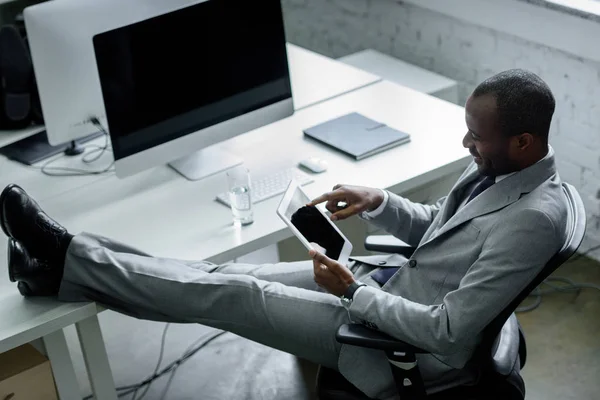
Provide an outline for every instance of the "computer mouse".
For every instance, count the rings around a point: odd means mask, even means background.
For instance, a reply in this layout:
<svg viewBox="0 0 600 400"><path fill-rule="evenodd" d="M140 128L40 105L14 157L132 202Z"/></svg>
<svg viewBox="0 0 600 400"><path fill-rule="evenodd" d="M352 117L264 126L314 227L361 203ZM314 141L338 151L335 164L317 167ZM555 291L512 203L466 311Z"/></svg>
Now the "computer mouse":
<svg viewBox="0 0 600 400"><path fill-rule="evenodd" d="M305 168L314 173L321 173L327 171L328 165L326 161L317 157L311 157L301 161L300 160L299 165Z"/></svg>

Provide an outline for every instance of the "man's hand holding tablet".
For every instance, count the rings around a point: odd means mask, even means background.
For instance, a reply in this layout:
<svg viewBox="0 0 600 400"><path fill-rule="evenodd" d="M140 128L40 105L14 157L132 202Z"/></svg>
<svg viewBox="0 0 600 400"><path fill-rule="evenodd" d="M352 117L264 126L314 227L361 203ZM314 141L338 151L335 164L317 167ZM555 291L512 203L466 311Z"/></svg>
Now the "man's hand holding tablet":
<svg viewBox="0 0 600 400"><path fill-rule="evenodd" d="M351 271L344 265L334 260L315 250L310 250L309 254L313 261L314 275L315 282L322 288L339 297L345 294L350 286L354 281L354 277Z"/></svg>

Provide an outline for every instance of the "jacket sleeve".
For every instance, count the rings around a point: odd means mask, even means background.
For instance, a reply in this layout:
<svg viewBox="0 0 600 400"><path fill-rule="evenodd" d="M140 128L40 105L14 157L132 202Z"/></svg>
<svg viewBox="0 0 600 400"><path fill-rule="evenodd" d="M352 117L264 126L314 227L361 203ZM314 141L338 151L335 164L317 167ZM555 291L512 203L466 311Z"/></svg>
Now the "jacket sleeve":
<svg viewBox="0 0 600 400"><path fill-rule="evenodd" d="M387 204L381 213L374 217L364 215L362 218L366 220L412 246L417 247L423 237L438 214L448 196L444 196L432 205L425 205L413 202L407 199L388 191L389 198ZM459 177L458 182L464 179L478 167L475 163L471 162Z"/></svg>
<svg viewBox="0 0 600 400"><path fill-rule="evenodd" d="M420 242L425 233L438 213L446 197L442 198L432 205L425 205L413 202L393 193L387 192L389 197L386 205L382 212L375 217L371 217L366 214L363 218L408 244L416 247Z"/></svg>
<svg viewBox="0 0 600 400"><path fill-rule="evenodd" d="M425 305L370 287L364 287L356 296L350 308L351 316L374 324L382 331L396 338L435 354L444 355L451 354L464 342L481 332L535 277L549 260L561 248L563 233L559 232L546 214L538 210L526 209L500 221L492 228L484 242L480 256L471 266L456 289L447 293L439 304ZM423 220L428 213L423 209Z"/></svg>

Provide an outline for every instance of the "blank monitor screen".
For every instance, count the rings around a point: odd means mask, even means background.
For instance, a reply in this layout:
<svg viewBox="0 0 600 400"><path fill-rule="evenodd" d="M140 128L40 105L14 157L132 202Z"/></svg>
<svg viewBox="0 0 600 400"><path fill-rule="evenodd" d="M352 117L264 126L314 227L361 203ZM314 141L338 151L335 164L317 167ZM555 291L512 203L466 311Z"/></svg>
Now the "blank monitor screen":
<svg viewBox="0 0 600 400"><path fill-rule="evenodd" d="M280 0L211 0L93 36L93 42L115 159L120 159L177 138L291 97L285 35Z"/></svg>

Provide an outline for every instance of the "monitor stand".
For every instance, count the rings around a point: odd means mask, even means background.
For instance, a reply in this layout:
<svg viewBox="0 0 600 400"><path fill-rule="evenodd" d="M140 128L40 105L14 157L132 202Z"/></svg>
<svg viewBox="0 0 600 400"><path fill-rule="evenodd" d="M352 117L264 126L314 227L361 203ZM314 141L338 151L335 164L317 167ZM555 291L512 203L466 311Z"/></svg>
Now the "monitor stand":
<svg viewBox="0 0 600 400"><path fill-rule="evenodd" d="M213 145L197 152L191 155L174 161L168 164L168 165L190 181L196 181L234 167L243 163L243 159L219 148Z"/></svg>
<svg viewBox="0 0 600 400"><path fill-rule="evenodd" d="M85 150L83 144L99 137L104 136L103 132L96 132L69 144L65 144L54 146L49 144L46 131L45 130L38 133L6 146L0 149L0 153L10 159L28 165L32 165L56 155L62 153L68 156L72 156L80 154Z"/></svg>
<svg viewBox="0 0 600 400"><path fill-rule="evenodd" d="M64 154L67 156L74 156L79 155L85 152L85 147L81 145L75 141L71 141L70 145L65 149Z"/></svg>

